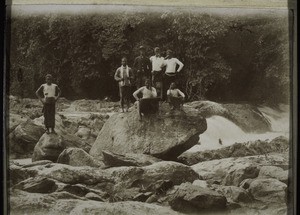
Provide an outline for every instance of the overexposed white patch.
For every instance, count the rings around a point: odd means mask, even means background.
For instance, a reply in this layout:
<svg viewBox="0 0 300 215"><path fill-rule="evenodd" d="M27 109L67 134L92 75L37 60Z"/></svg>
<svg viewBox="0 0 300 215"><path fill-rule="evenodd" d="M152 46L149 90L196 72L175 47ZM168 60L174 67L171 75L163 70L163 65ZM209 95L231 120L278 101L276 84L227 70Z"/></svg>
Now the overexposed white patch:
<svg viewBox="0 0 300 215"><path fill-rule="evenodd" d="M207 118L207 129L204 133L200 135L199 145L197 145L188 150L190 152L201 151L221 148L224 147L229 146L235 143L241 143L250 141L261 140L271 140L279 136L289 137L289 106L280 105L280 110L275 110L268 107L264 107L258 108L263 114L266 119L270 122L272 131L264 133L248 133L244 132L241 128L231 121L223 117L219 116L214 116Z"/></svg>

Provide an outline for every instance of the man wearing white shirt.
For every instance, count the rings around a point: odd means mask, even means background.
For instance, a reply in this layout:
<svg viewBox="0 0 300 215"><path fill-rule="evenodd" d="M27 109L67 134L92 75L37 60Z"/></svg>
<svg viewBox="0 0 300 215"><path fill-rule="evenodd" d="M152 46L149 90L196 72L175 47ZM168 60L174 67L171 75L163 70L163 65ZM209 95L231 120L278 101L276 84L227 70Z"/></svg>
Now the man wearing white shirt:
<svg viewBox="0 0 300 215"><path fill-rule="evenodd" d="M162 97L162 82L163 70L162 68L164 64L164 58L160 56L160 51L159 47L156 47L154 50L155 55L150 57L150 60L152 64L152 72L151 70L152 78L152 84L157 90L158 95L161 97Z"/></svg>
<svg viewBox="0 0 300 215"><path fill-rule="evenodd" d="M36 95L41 102L43 103L43 107L44 123L46 129L46 133L56 133L54 129L55 127L55 114L56 110L55 105L59 97L60 97L61 91L59 88L56 84L52 83L52 75L47 73L46 78L46 83L41 85L36 91ZM43 93L44 98L39 95Z"/></svg>
<svg viewBox="0 0 300 215"><path fill-rule="evenodd" d="M114 77L117 82L118 82L119 86L120 100L122 111L123 113L124 111L124 103L126 103L127 107L126 111L127 113L130 105L130 89L133 78L133 75L132 70L127 64L127 59L124 57L123 56L121 63L122 65L116 71Z"/></svg>
<svg viewBox="0 0 300 215"><path fill-rule="evenodd" d="M168 91L167 92L168 100L172 110L176 109L180 109L184 101L185 96L184 93L177 88L175 83L173 82L172 82Z"/></svg>
<svg viewBox="0 0 300 215"><path fill-rule="evenodd" d="M183 63L176 58L173 57L173 54L171 50L167 50L167 55L164 61L163 66L167 67L163 78L163 86L166 86L164 90L164 96L166 95L167 87L168 85L169 87L171 83L174 82L176 83L177 79L177 73L181 71L184 65ZM177 67L178 65L178 69Z"/></svg>
<svg viewBox="0 0 300 215"><path fill-rule="evenodd" d="M142 87L137 90L133 93L134 98L138 101L138 110L140 117L141 120L142 118L142 116L146 114L153 114L158 112L159 105L158 103L160 99L158 98L157 97L157 93L155 88L151 86L151 82L148 78L145 82L145 86ZM141 98L137 95L142 95L142 98Z"/></svg>

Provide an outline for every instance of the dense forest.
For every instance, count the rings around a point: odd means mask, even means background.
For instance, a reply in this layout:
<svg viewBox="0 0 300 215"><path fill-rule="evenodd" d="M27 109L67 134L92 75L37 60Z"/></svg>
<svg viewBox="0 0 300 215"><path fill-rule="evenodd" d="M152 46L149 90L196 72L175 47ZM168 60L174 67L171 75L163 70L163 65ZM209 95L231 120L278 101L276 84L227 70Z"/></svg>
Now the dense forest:
<svg viewBox="0 0 300 215"><path fill-rule="evenodd" d="M141 44L146 47L148 57L153 56L153 48L159 46L164 52L168 49L172 49L176 57L182 61L185 65L180 75L180 86L187 95L189 100L207 99L217 101L233 101L257 103L270 103L289 102L289 51L288 16L272 14L228 16L212 14L185 12L177 12L159 13L132 12L106 13L100 14L94 13L73 15L63 14L26 15L14 16L9 20L11 24L9 65L10 69L8 77L9 93L26 97L34 97L34 92L44 81L45 74L51 73L62 90L63 96L69 99L87 98L92 99L101 99L107 96L118 100L118 88L113 76L122 56L126 56L131 67L134 59L138 54L138 48Z"/></svg>

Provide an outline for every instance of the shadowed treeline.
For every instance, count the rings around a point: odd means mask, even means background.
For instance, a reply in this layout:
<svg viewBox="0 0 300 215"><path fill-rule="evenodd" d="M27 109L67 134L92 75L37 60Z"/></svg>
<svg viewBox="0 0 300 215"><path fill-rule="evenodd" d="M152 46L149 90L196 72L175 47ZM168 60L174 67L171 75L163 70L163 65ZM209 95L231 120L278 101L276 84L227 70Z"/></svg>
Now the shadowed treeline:
<svg viewBox="0 0 300 215"><path fill-rule="evenodd" d="M174 50L176 57L182 61L185 65L180 78L180 87L188 96L189 100L207 99L222 101L244 101L260 103L275 103L288 101L289 87L289 66L288 21L287 17L279 14L268 14L240 16L211 15L200 13L177 12L137 13L126 12L95 14L97 13L76 15L68 14L55 14L15 16L11 18L10 75L10 94L16 95L21 94L25 97L33 97L36 89L44 80L44 74L49 73L54 74L55 80L62 90L62 96L72 99L87 98L95 99L107 97L118 98L118 88L113 76L122 56L127 56L130 67L134 59L138 54L138 48L141 44L146 47L148 56L152 56L155 45L161 47L164 52L169 48Z"/></svg>

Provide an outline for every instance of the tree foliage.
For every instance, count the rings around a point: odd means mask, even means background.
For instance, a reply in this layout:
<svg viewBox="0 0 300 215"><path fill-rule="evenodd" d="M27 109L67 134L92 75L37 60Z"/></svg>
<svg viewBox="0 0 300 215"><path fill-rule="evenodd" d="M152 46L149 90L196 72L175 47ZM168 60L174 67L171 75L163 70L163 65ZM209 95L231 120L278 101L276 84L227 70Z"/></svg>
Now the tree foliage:
<svg viewBox="0 0 300 215"><path fill-rule="evenodd" d="M185 92L190 100L203 99L203 98L223 101L232 100L244 100L256 102L286 102L289 94L289 52L287 18L282 16L249 16L228 17L216 15L182 12L150 13L139 13L119 12L121 13L67 15L57 14L17 16L11 18L10 75L10 93L17 94L21 84L24 91L24 96L32 97L36 88L42 83L46 73L52 73L66 98L102 98L106 96L117 97L117 86L113 78L114 71L120 64L121 56L127 56L130 67L138 53L138 48L141 44L146 47L148 56L152 55L154 47L159 46L164 51L171 49L175 52L175 56L182 61L185 65L180 78L180 86ZM24 83L20 84L15 76L20 68L24 73Z"/></svg>

